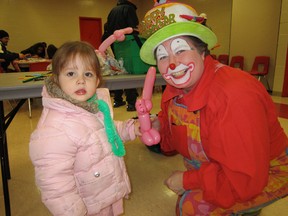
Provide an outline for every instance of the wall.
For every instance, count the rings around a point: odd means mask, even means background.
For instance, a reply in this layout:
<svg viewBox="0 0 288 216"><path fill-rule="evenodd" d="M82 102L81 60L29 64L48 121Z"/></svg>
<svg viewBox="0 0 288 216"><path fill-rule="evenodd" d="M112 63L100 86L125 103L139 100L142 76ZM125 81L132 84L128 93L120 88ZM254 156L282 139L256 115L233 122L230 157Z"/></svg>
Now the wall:
<svg viewBox="0 0 288 216"><path fill-rule="evenodd" d="M58 46L68 40L80 40L79 23L79 16L88 17L100 17L103 21L103 25L106 20L106 18L111 8L116 5L116 0L105 1L105 5L102 0L22 0L0 0L0 6L1 10L0 17L0 29L4 29L10 33L10 41L8 45L9 50L19 52L33 44L40 41L44 41L48 44L52 43Z"/></svg>
<svg viewBox="0 0 288 216"><path fill-rule="evenodd" d="M278 41L277 54L275 71L274 78L274 86L273 90L276 92L281 92L283 87L284 74L286 61L286 53L288 45L288 0L282 0L282 8L281 12L280 25Z"/></svg>
<svg viewBox="0 0 288 216"><path fill-rule="evenodd" d="M260 55L270 56L270 62L268 78L271 88L273 85L275 71L278 37L281 6L281 0L268 1L256 0L252 1L248 0L233 0L232 15L230 56L237 55L244 55L244 70L251 70L255 56L262 56ZM274 87L278 86L278 82Z"/></svg>

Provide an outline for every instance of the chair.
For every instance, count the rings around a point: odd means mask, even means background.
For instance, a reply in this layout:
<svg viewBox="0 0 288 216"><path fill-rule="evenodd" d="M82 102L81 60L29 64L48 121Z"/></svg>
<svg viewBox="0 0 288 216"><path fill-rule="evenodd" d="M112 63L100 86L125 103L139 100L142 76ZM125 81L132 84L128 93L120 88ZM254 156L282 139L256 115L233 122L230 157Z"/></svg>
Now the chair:
<svg viewBox="0 0 288 216"><path fill-rule="evenodd" d="M218 61L223 64L228 65L229 65L229 55L225 54L220 54L218 57Z"/></svg>
<svg viewBox="0 0 288 216"><path fill-rule="evenodd" d="M29 64L29 70L30 72L41 71L47 71L47 67L51 62L46 61L44 62L34 62ZM29 115L30 119L32 116L31 101L30 97L29 99L28 97L28 103Z"/></svg>
<svg viewBox="0 0 288 216"><path fill-rule="evenodd" d="M232 59L231 57L230 66L236 68L241 68L239 69L243 70L244 64L244 57L242 56L233 56Z"/></svg>
<svg viewBox="0 0 288 216"><path fill-rule="evenodd" d="M259 81L261 81L262 76L266 81L266 82L268 89L267 91L270 93L272 93L272 91L269 84L268 79L266 77L269 71L269 67L270 57L268 56L256 56L253 64L252 69L249 73L254 76L257 76Z"/></svg>

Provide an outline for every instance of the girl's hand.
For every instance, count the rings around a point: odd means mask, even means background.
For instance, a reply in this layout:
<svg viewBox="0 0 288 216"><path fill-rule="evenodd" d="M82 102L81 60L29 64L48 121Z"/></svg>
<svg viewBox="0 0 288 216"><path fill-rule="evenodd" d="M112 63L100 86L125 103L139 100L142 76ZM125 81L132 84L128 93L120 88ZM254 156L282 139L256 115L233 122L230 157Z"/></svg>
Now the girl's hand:
<svg viewBox="0 0 288 216"><path fill-rule="evenodd" d="M138 120L135 120L134 123L134 132L136 136L142 136L142 134L140 128L140 124Z"/></svg>
<svg viewBox="0 0 288 216"><path fill-rule="evenodd" d="M160 122L157 116L152 118L151 117L152 128L157 129L155 130L160 131L161 126L160 123Z"/></svg>
<svg viewBox="0 0 288 216"><path fill-rule="evenodd" d="M141 130L140 123L139 121L135 119L134 122L134 131L135 135L141 137L142 135ZM150 118L152 126L152 128L156 129L158 132L160 129L160 121L159 121L157 116L155 117Z"/></svg>
<svg viewBox="0 0 288 216"><path fill-rule="evenodd" d="M183 176L184 172L180 171L174 171L164 182L164 183L167 187L178 195L182 195L185 191L185 189L183 187Z"/></svg>

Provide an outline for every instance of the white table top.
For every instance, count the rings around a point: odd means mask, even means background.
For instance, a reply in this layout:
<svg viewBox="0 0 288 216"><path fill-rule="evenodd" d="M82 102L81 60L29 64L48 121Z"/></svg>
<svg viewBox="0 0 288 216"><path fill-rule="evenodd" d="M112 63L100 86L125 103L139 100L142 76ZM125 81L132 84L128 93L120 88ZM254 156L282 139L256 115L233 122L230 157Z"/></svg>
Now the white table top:
<svg viewBox="0 0 288 216"><path fill-rule="evenodd" d="M44 73L48 72L19 72L17 73L0 73L0 100L14 99L31 98L36 97L40 97L43 85L43 81L32 81L25 83L21 82L25 79L30 78L26 76ZM103 77L103 82L102 86L110 89L111 90L137 88L143 87L145 78L146 75L134 75L128 74L130 75L121 75L107 76ZM165 85L165 81L160 74L156 75L155 85Z"/></svg>

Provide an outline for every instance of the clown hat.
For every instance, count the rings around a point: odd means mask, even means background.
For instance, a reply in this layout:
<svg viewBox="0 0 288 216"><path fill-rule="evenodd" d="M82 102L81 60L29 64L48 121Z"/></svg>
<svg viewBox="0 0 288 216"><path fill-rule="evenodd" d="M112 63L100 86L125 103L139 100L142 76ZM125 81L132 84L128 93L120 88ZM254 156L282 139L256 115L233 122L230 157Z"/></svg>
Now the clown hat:
<svg viewBox="0 0 288 216"><path fill-rule="evenodd" d="M143 45L140 51L140 56L143 61L147 63L152 65L156 65L156 61L154 57L154 52L157 46L163 42L171 38L178 36L184 36L184 35L197 37L204 42L208 44L208 49L212 49L217 43L217 38L215 34L207 27L201 24L204 20L204 18L199 16L193 7L182 3L164 1L164 3L156 3L154 7L146 13L144 19L141 23L139 27L140 35L147 39Z"/></svg>

